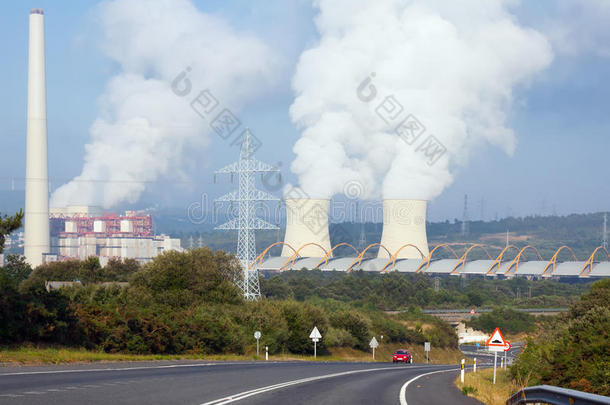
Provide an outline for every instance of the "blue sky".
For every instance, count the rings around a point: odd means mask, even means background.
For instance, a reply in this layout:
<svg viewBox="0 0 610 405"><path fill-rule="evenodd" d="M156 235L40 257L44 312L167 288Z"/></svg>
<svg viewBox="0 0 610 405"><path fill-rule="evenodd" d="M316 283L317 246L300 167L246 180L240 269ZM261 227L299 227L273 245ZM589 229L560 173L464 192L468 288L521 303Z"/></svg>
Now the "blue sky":
<svg viewBox="0 0 610 405"><path fill-rule="evenodd" d="M550 1L528 2L514 6L514 14L520 23L553 35L557 26L565 27L562 39L552 43L555 56L552 65L536 77L528 87L517 89L510 111L509 125L517 133L518 145L512 158L495 148L483 146L474 151L468 165L458 171L455 181L430 207L432 221L461 217L464 193L470 196L470 218L477 219L481 216L480 201L484 198L484 215L487 220L496 216L610 211L610 190L608 157L610 134L608 53L601 48L610 35L607 24L597 24L595 10L582 10L575 14L564 1ZM12 178L24 179L25 157L28 17L30 8L44 8L46 19L47 85L49 153L49 173L53 188L79 174L83 163L84 146L89 139L89 129L98 112L98 101L107 81L119 68L99 50L99 34L95 19L96 1L63 2L39 0L4 3L0 15L0 49L4 60L0 65L0 79L3 96L0 100L0 143L4 152L0 167L0 190L10 189ZM281 162L284 178L295 181L288 168L294 157L292 148L300 132L291 122L288 109L293 100L290 80L301 52L316 42L317 34L313 21L316 12L308 1L265 1L264 7L252 0L220 1L194 1L201 11L221 16L240 30L256 33L283 56L285 66L279 73L278 86L254 104L245 107L240 117L265 142L257 157L272 164ZM190 173L192 184L174 193L167 193L167 183L152 185L139 204L144 207L157 203L167 207L187 207L203 190L213 197L227 190L212 182L212 170L235 159L235 149L215 138L210 148L201 151L201 162L196 173ZM585 26L590 32L577 38ZM23 189L23 180L17 182L17 189Z"/></svg>

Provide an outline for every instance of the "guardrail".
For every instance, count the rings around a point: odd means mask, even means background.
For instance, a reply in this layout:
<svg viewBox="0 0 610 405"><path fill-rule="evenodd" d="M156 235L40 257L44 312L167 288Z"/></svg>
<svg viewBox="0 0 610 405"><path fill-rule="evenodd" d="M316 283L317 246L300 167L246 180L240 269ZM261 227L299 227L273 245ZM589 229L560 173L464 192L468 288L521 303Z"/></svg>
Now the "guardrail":
<svg viewBox="0 0 610 405"><path fill-rule="evenodd" d="M562 388L546 385L527 387L514 394L506 401L506 405L515 405L541 403L556 405L589 405L610 404L610 397L582 392L575 390Z"/></svg>

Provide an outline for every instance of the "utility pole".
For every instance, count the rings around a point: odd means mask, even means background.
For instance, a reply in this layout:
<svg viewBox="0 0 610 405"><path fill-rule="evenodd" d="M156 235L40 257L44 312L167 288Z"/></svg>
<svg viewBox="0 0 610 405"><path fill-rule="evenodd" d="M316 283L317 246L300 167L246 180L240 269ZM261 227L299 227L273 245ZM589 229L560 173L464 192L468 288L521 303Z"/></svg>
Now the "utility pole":
<svg viewBox="0 0 610 405"><path fill-rule="evenodd" d="M235 280L236 285L243 291L244 297L248 300L258 300L260 296L260 288L257 267L251 267L256 255L255 230L274 230L278 227L255 216L255 204L264 201L279 201L279 199L268 193L257 189L255 185L255 174L260 173L275 172L279 173L278 169L268 164L256 160L253 155L255 150L251 144L250 131L246 128L240 150L239 160L216 171L215 174L230 174L232 180L234 175L238 175L239 188L215 200L215 203L238 203L238 213L237 218L232 219L226 223L215 228L222 230L238 230L237 257L241 263L243 272L241 277Z"/></svg>
<svg viewBox="0 0 610 405"><path fill-rule="evenodd" d="M510 246L509 245L509 231L507 228L506 235L506 247Z"/></svg>

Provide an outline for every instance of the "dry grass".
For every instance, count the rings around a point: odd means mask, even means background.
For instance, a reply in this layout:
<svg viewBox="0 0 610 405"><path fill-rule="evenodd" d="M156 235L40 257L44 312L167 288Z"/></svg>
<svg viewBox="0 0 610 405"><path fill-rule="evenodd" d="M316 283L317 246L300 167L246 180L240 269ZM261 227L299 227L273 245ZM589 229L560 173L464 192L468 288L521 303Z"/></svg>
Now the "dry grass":
<svg viewBox="0 0 610 405"><path fill-rule="evenodd" d="M15 348L0 348L0 365L23 365L77 363L102 362L133 361L175 360L184 359L207 360L247 361L254 360L264 360L264 350L259 358L253 353L247 353L243 355L209 355L195 354L173 355L142 355L118 353L108 353L77 348L69 348L26 346ZM330 355L316 357L318 361L373 361L371 352L365 352L349 348L330 348ZM382 345L376 351L376 362L391 362L391 356L394 350L400 348L407 348L413 353L415 362L425 362L425 355L422 348L414 348L396 345ZM431 363L443 363L458 364L462 356L458 350L441 349L433 350L430 357ZM273 354L268 359L278 361L311 361L314 357L288 354Z"/></svg>
<svg viewBox="0 0 610 405"><path fill-rule="evenodd" d="M454 383L461 389L465 387L470 387L474 388L474 392L470 392L469 395L488 405L504 405L506 401L511 395L519 390L519 388L510 377L509 371L498 368L496 377L496 385L493 384L493 368L490 369L478 370L477 373L469 372L465 374L465 383L461 384L459 376Z"/></svg>

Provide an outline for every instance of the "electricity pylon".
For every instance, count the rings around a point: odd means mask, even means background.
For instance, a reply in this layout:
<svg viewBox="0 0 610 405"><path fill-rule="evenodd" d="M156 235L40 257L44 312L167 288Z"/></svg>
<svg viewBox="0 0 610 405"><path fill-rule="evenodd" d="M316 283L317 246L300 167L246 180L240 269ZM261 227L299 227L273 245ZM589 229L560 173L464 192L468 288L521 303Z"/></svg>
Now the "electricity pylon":
<svg viewBox="0 0 610 405"><path fill-rule="evenodd" d="M258 300L260 296L260 288L257 268L251 265L256 257L255 230L269 230L278 229L278 227L255 216L256 203L264 201L278 201L279 199L266 192L256 189L255 184L255 177L256 173L279 172L279 170L268 164L256 160L253 155L255 150L250 138L250 131L246 129L241 144L239 160L216 171L215 174L230 174L232 179L236 173L239 180L239 188L215 200L215 203L237 203L238 209L238 215L226 223L215 228L221 230L238 230L237 256L242 266L243 271L242 276L234 281L242 291L246 300Z"/></svg>

